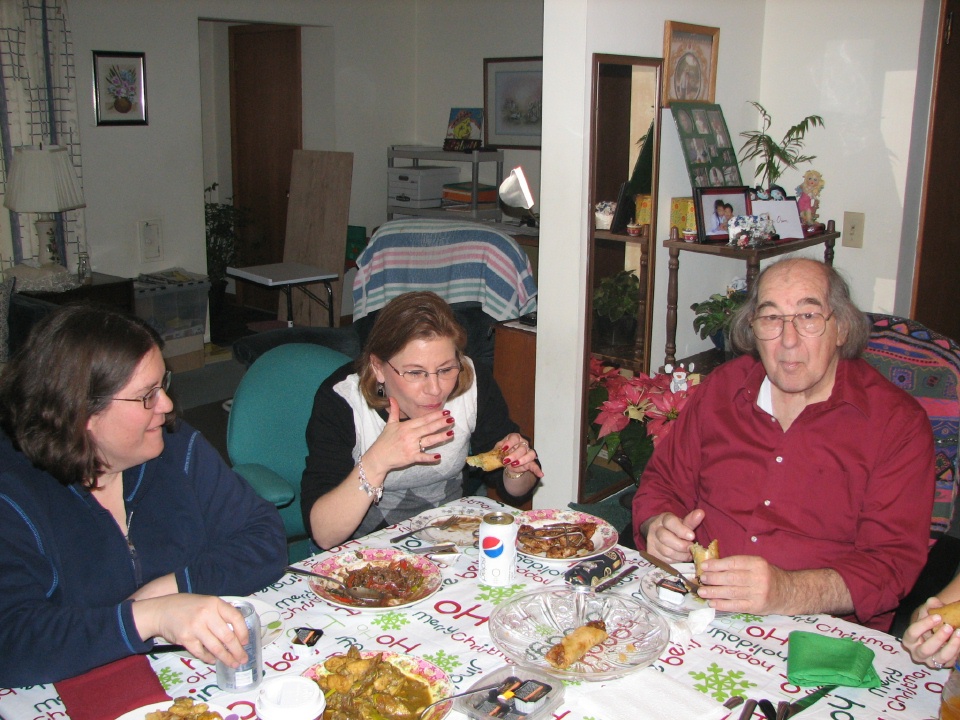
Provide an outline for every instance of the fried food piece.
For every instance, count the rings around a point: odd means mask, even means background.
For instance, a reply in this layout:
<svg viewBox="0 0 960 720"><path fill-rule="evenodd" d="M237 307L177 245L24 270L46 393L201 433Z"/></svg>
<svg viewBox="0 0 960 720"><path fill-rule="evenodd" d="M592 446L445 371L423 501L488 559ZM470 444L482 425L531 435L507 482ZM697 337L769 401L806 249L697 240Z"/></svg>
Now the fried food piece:
<svg viewBox="0 0 960 720"><path fill-rule="evenodd" d="M608 635L604 621L596 620L579 627L569 634L559 643L555 645L546 653L545 658L553 667L561 670L566 669L579 660L592 648L607 639Z"/></svg>
<svg viewBox="0 0 960 720"><path fill-rule="evenodd" d="M586 555L594 550L592 539L597 527L596 523L584 522L582 523L553 523L536 528L528 524L521 525L518 529L518 543L522 552L552 558L567 558Z"/></svg>
<svg viewBox="0 0 960 720"><path fill-rule="evenodd" d="M467 457L466 462L468 465L481 468L485 472L493 471L503 467L502 458L503 460L503 452L499 448L495 448L487 452Z"/></svg>
<svg viewBox="0 0 960 720"><path fill-rule="evenodd" d="M928 609L928 614L935 614L939 615L944 623L950 625L955 629L960 628L960 600L936 609ZM942 622L932 630L935 632L942 626Z"/></svg>
<svg viewBox="0 0 960 720"><path fill-rule="evenodd" d="M145 720L222 720L222 716L218 712L210 711L207 704L195 702L192 698L184 696L176 698L167 710L153 711L146 714Z"/></svg>
<svg viewBox="0 0 960 720"><path fill-rule="evenodd" d="M718 539L713 539L709 545L705 548L698 543L693 543L690 549L695 565L695 575L698 582L700 581L701 569L701 565L704 560L715 559L720 557Z"/></svg>

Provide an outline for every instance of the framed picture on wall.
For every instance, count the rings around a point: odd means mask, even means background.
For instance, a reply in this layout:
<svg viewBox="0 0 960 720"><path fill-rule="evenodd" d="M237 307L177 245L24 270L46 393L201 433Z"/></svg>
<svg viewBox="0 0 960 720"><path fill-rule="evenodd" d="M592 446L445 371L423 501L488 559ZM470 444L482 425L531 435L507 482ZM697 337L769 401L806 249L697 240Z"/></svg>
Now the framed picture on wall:
<svg viewBox="0 0 960 720"><path fill-rule="evenodd" d="M517 58L484 58L484 145L502 148L537 149L541 146L542 74L542 57L521 57Z"/></svg>
<svg viewBox="0 0 960 720"><path fill-rule="evenodd" d="M147 104L144 53L124 52L93 51L93 91L97 125L147 125Z"/></svg>
<svg viewBox="0 0 960 720"><path fill-rule="evenodd" d="M666 21L664 31L664 83L662 97L664 106L670 106L673 101L692 101L714 103L715 95L719 34L719 28L670 21Z"/></svg>
<svg viewBox="0 0 960 720"><path fill-rule="evenodd" d="M716 104L683 102L675 101L670 108L675 121L692 188L701 187L739 187L742 183L735 150L720 106Z"/></svg>
<svg viewBox="0 0 960 720"><path fill-rule="evenodd" d="M749 189L745 186L738 187L694 187L694 201L699 243L729 243L728 223L732 218L749 214Z"/></svg>

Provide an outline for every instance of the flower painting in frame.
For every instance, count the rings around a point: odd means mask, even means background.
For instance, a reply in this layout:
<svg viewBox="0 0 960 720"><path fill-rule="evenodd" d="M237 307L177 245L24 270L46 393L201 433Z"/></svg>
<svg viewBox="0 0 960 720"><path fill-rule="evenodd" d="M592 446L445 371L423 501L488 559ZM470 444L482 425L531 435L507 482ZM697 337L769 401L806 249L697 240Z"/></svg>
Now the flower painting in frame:
<svg viewBox="0 0 960 720"><path fill-rule="evenodd" d="M719 37L719 28L696 25L666 20L664 31L664 83L662 99L665 108L673 101L715 103L715 93Z"/></svg>
<svg viewBox="0 0 960 720"><path fill-rule="evenodd" d="M94 102L97 125L147 125L146 87L145 70L145 54L132 52L93 51L93 78Z"/></svg>

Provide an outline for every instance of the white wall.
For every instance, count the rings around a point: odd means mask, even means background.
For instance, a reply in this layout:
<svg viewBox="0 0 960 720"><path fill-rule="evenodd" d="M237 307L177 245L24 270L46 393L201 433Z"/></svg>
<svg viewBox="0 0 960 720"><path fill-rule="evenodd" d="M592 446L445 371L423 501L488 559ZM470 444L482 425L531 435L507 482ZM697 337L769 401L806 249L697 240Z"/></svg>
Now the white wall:
<svg viewBox="0 0 960 720"><path fill-rule="evenodd" d="M548 480L534 499L538 507L561 506L575 496L579 461L586 258L589 115L590 55L596 52L662 57L664 20L675 20L720 28L716 101L722 105L732 137L759 124L757 114L746 101L758 100L770 110L781 132L807 114L822 114L827 126L810 134L808 146L826 180L820 217L836 219L839 230L844 209L866 213L866 238L863 250L837 249L835 264L851 279L854 296L865 309L888 309L893 302L913 112L922 0L877 0L866 13L859 0L749 0L721 3L706 0L552 0L544 5L544 101L542 245L557 252L541 252L538 349L537 380L536 418L550 418L550 432L538 434L537 442ZM745 275L745 263L681 252L678 312L678 358L709 347L693 333L689 304L722 289L732 277ZM670 197L691 195L674 124L668 109L663 113L657 225L660 238L668 226ZM654 369L662 362L665 333L667 253L658 246L655 264L655 292L652 348ZM792 189L800 178L787 173L783 185ZM745 182L752 181L752 169L741 167Z"/></svg>
<svg viewBox="0 0 960 720"><path fill-rule="evenodd" d="M96 128L92 105L81 92L80 112L88 236L94 270L126 276L174 265L201 272L205 269L202 193L205 181L217 180L229 196L228 147L204 148L201 129L201 96L219 105L206 130L222 134L226 119L221 67L215 57L225 49L224 31L204 23L204 34L211 49L200 58L199 20L303 24L304 148L354 152L354 168L349 223L372 228L385 220L387 145L400 142L442 144L450 108L456 105L482 106L482 58L540 54L542 0L496 0L482 13L473 12L470 3L433 0L366 0L349 4L335 0L203 0L187 3L176 0L85 0L70 5L78 78L91 78L91 50L145 51L149 126ZM164 257L161 264L141 264L136 237L136 221L145 218L160 218L163 227ZM524 163L538 192L539 153L507 151L507 163ZM200 62L216 81L213 87L200 88Z"/></svg>

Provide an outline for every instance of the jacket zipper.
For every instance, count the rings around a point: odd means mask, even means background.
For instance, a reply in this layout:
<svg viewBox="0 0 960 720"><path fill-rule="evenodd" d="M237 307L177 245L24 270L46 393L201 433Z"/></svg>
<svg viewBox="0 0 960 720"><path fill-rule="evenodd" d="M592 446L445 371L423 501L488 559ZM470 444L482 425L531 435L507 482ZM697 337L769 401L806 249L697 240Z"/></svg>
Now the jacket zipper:
<svg viewBox="0 0 960 720"><path fill-rule="evenodd" d="M124 535L127 544L135 579L135 584L137 588L142 587L142 570L138 554L135 546L130 537L132 519L133 515L132 509L127 516L127 529Z"/></svg>

